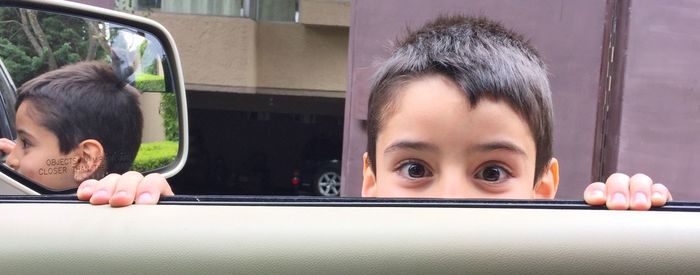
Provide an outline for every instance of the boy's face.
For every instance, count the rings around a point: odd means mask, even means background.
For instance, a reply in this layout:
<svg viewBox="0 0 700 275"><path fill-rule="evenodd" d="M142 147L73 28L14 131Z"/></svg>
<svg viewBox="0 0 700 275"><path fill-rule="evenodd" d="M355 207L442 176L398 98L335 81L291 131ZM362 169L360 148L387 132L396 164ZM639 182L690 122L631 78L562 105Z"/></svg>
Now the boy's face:
<svg viewBox="0 0 700 275"><path fill-rule="evenodd" d="M16 125L18 136L15 147L8 156L6 163L21 174L51 190L64 190L78 187L74 178L74 171L73 166L75 159L70 154L62 154L59 149L59 142L57 136L48 129L42 126L35 120L36 114L31 113L33 109L31 101L24 101L19 107L16 114Z"/></svg>
<svg viewBox="0 0 700 275"><path fill-rule="evenodd" d="M511 198L516 199L553 198L558 184L558 168L556 160L552 160L547 171L534 187L536 147L527 123L505 102L483 98L473 107L460 89L450 80L441 76L427 76L410 82L397 91L394 110L385 117L376 141L376 171L371 171L366 153L362 195L370 197L428 197L451 198Z"/></svg>

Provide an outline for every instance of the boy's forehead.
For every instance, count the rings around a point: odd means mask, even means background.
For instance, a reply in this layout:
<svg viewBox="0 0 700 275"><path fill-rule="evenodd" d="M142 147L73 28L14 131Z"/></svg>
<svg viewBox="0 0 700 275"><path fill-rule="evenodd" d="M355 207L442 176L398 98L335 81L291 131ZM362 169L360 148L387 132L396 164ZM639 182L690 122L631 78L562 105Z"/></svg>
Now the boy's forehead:
<svg viewBox="0 0 700 275"><path fill-rule="evenodd" d="M381 110L383 120L387 120L396 112L404 108L411 108L418 105L429 103L433 100L436 95L447 92L451 93L458 91L453 98L454 101L468 103L469 99L466 93L462 92L460 87L454 81L449 78L439 74L430 74L411 79L400 84L390 90L388 95L390 98L386 103ZM411 93L411 97L406 97L407 93Z"/></svg>
<svg viewBox="0 0 700 275"><path fill-rule="evenodd" d="M17 129L18 133L23 132L26 134L31 134L38 131L45 131L50 134L55 135L53 132L42 124L41 121L43 114L38 110L37 106L33 104L31 100L24 100L19 105L15 116L16 124Z"/></svg>
<svg viewBox="0 0 700 275"><path fill-rule="evenodd" d="M20 103L17 109L16 116L17 123L25 123L32 122L36 123L41 116L40 112L35 104L30 100L25 100Z"/></svg>
<svg viewBox="0 0 700 275"><path fill-rule="evenodd" d="M444 125L457 127L475 123L480 124L487 123L481 126L491 128L496 126L525 128L529 131L528 124L520 114L505 101L487 97L483 97L472 106L466 93L452 81L445 77L438 76L422 78L411 82L399 89L392 101L394 105L393 110L384 117L385 125L402 119L397 115L409 119L403 123L414 123L416 127L419 123L440 125L447 121L452 123ZM508 118L512 123L504 124L499 122ZM528 134L529 139L533 138Z"/></svg>

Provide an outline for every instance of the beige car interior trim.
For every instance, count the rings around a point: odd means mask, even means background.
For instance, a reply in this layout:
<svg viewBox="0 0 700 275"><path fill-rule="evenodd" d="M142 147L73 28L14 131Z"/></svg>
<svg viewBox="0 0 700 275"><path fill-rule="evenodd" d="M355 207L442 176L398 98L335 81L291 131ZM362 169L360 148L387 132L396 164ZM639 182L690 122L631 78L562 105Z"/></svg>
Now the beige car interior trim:
<svg viewBox="0 0 700 275"><path fill-rule="evenodd" d="M161 205L157 206L134 206L117 209L83 204L49 204L0 203L0 270L4 273L96 274L101 273L181 273L196 274L219 273L283 273L296 274L319 273L424 273L437 274L460 273L532 273L536 274L565 273L694 273L700 270L700 237L700 213L660 211L643 212L627 211L405 207L318 207Z"/></svg>

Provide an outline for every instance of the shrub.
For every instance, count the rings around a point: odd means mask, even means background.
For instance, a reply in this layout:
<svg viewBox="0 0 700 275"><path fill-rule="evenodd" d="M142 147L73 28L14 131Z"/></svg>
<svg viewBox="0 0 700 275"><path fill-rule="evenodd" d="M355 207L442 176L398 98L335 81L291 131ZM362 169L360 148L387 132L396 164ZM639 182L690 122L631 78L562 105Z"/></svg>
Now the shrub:
<svg viewBox="0 0 700 275"><path fill-rule="evenodd" d="M179 140L179 128L177 107L176 96L173 92L169 93L161 93L160 113L163 119L163 124L165 131L165 136L166 140L176 142Z"/></svg>
<svg viewBox="0 0 700 275"><path fill-rule="evenodd" d="M178 149L178 142L168 141L158 142L142 143L138 153L131 168L133 170L145 172L146 171L150 171L167 165L174 160L177 155Z"/></svg>
<svg viewBox="0 0 700 275"><path fill-rule="evenodd" d="M165 92L165 81L164 76L149 74L145 73L141 73L136 75L135 83L135 87L142 92L149 92L147 91L156 92Z"/></svg>
<svg viewBox="0 0 700 275"><path fill-rule="evenodd" d="M148 74L138 74L135 82L138 89L143 92L146 91L161 91L160 113L163 119L163 124L165 131L166 140L171 141L179 141L179 128L177 106L177 101L175 93L171 92L165 91L165 82L163 76Z"/></svg>

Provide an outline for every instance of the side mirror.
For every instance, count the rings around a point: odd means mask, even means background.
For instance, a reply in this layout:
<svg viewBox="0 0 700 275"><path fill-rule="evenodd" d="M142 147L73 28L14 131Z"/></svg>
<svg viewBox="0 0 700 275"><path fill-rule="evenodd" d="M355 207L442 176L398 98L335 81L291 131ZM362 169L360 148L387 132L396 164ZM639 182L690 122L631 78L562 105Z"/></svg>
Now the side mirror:
<svg viewBox="0 0 700 275"><path fill-rule="evenodd" d="M184 165L188 150L188 126L184 82L179 58L173 39L163 26L154 21L142 17L67 1L10 0L0 3L0 85L2 100L0 107L0 131L0 138L16 140L15 126L22 133L21 125L14 124L22 118L15 118L17 94L15 90L31 79L70 64L87 61L96 61L109 64L117 77L140 91L139 104L143 119L143 129L133 129L134 134L141 132L141 144L134 160L132 152L114 152L105 154L106 165L122 156L128 156L118 161L130 162L129 169L146 173L157 172L169 177L175 175ZM32 159L30 163L21 163L24 167L31 166L32 170L24 173L21 167L16 170L7 165L0 165L0 195L19 194L47 194L74 191L64 188L54 188L57 177L48 177L81 169L70 160L45 157L45 159ZM114 172L105 167L101 174L92 176L98 178L104 174ZM77 127L87 127L76 120ZM51 113L52 116L71 115ZM20 133L18 145L23 143ZM117 113L121 110L103 110ZM42 120L38 124L45 126L46 122ZM114 121L102 121L108 125ZM4 161L8 154L3 154Z"/></svg>

